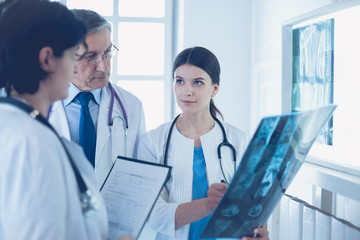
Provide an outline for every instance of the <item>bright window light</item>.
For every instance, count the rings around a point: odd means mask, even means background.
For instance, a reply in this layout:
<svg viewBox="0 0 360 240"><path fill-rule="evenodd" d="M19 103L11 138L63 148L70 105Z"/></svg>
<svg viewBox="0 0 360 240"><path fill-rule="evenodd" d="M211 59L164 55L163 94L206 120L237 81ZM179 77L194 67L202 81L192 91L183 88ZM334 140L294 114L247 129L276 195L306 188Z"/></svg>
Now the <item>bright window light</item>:
<svg viewBox="0 0 360 240"><path fill-rule="evenodd" d="M92 10L104 16L109 16L113 15L113 1L111 0L100 0L102 1L96 0L67 0L67 7L70 9L85 9Z"/></svg>
<svg viewBox="0 0 360 240"><path fill-rule="evenodd" d="M119 0L119 16L124 17L146 17L161 18L165 16L165 0Z"/></svg>
<svg viewBox="0 0 360 240"><path fill-rule="evenodd" d="M157 127L164 122L164 100L165 102L164 95L164 82L160 81L136 80L118 80L117 85L123 88L137 96L142 102L145 114L147 131L153 129Z"/></svg>
<svg viewBox="0 0 360 240"><path fill-rule="evenodd" d="M160 23L145 23L121 22L119 25L119 37L118 35L119 42L118 46L119 50L118 61L118 73L121 75L163 75L164 73L164 24Z"/></svg>

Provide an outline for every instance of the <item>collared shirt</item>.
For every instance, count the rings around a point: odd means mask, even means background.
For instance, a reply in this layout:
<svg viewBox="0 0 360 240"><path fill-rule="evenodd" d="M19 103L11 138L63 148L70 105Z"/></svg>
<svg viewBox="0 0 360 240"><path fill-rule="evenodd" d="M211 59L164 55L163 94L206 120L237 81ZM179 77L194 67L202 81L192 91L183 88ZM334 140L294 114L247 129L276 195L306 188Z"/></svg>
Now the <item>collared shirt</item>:
<svg viewBox="0 0 360 240"><path fill-rule="evenodd" d="M81 90L77 88L74 84L70 82L70 85L68 91L68 97L62 101L64 106L67 119L69 127L71 140L79 144L79 128L80 114L81 106L79 101L76 97ZM94 94L94 98L89 104L89 110L96 130L97 130L97 126L99 109L101 96L102 92L102 88L98 89L90 91Z"/></svg>

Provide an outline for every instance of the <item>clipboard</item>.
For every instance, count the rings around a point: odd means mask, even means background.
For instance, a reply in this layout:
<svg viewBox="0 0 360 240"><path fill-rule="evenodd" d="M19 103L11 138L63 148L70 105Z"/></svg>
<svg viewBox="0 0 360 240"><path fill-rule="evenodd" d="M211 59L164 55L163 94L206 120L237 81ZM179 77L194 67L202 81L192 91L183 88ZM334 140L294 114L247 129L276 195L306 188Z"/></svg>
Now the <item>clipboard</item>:
<svg viewBox="0 0 360 240"><path fill-rule="evenodd" d="M133 238L138 238L154 206L157 199L171 172L171 167L167 166L121 156L118 156L110 171L100 189L100 192L104 200L107 212L108 218L109 231L107 240L116 240L123 235L127 235Z"/></svg>
<svg viewBox="0 0 360 240"><path fill-rule="evenodd" d="M310 111L293 113L285 115L273 116L263 118L253 136L244 154L237 170L230 183L227 190L211 217L200 238L240 238L245 236L254 237L253 230L258 226L263 226L266 222L300 168L314 142L324 126L330 119L337 106L335 105L327 105Z"/></svg>

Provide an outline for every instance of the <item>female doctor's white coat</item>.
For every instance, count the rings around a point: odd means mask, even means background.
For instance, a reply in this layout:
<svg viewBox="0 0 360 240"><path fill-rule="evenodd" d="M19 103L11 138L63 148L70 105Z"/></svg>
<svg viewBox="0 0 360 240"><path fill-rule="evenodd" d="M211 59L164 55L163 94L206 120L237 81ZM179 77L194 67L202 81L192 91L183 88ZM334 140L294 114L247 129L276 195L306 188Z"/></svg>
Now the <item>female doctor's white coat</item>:
<svg viewBox="0 0 360 240"><path fill-rule="evenodd" d="M148 223L157 233L156 239L170 239L183 240L188 239L189 229L190 225L188 224L175 230L175 211L180 204L192 201L193 167L194 140L185 137L174 127L171 138L168 154L168 165L172 167L171 177L166 186L161 193L154 207ZM213 129L200 137L201 144L204 154L206 165L206 173L208 181L208 186L214 183L220 183L224 178L222 174L217 153L217 148L223 139L223 135L220 126L216 123ZM162 125L156 129L148 132L142 136L139 143L138 158L157 163L164 163L164 154L166 142L171 122ZM228 124L223 123L228 140L236 148L237 159L236 165L238 165L245 149L246 143L246 135L240 130ZM234 167L232 154L228 147L222 147L222 163L224 172L227 179L230 180L234 173Z"/></svg>
<svg viewBox="0 0 360 240"><path fill-rule="evenodd" d="M104 204L95 186L95 178L91 179L82 174L87 185L96 197L99 204L94 216L90 218L84 217L81 207L77 182L69 160L59 140L54 133L40 122L32 118L25 112L12 105L0 104L0 183L0 239L34 240L43 239L57 239L66 240L70 239L89 240L96 240L107 239L107 218ZM84 164L79 170L85 170L91 167L82 151L80 146L69 142L65 142L77 165Z"/></svg>
<svg viewBox="0 0 360 240"><path fill-rule="evenodd" d="M142 104L138 98L132 94L117 86L112 85L123 103L128 119L129 128L125 131L125 121L120 107L115 97L112 116L113 122L113 126L109 127L108 122L109 108L110 106L111 92L108 85L102 89L97 127L97 135L95 157L95 173L99 186L103 183L117 156L136 157L137 144L141 135L145 132L145 119ZM62 101L57 101L53 106L50 115L49 121L54 127L60 135L69 140L70 140L70 133L65 111Z"/></svg>

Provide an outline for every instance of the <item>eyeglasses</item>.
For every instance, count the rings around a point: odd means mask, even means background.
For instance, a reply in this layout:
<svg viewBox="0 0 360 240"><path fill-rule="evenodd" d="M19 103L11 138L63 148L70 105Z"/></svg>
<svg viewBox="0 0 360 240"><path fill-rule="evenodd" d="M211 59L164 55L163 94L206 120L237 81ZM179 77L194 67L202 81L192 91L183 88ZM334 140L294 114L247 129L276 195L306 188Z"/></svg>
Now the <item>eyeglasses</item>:
<svg viewBox="0 0 360 240"><path fill-rule="evenodd" d="M108 60L114 57L118 54L119 49L114 45L113 44L112 48L105 51L104 54L91 54L87 56L79 56L78 55L79 59L87 61L89 64L94 65L95 65L101 62L104 58L104 57Z"/></svg>

